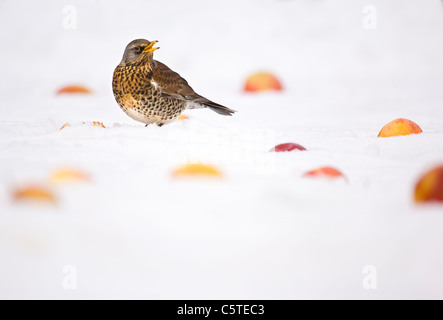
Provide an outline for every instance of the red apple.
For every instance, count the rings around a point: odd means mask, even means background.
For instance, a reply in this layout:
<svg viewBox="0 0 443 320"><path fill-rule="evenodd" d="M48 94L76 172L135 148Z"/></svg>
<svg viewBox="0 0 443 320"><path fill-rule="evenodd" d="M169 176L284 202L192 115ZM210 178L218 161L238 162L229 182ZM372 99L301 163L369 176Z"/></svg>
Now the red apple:
<svg viewBox="0 0 443 320"><path fill-rule="evenodd" d="M423 202L429 202L433 201L438 202L443 202L443 165L440 165L424 174L417 183L415 189L414 197L416 202L420 203Z"/></svg>
<svg viewBox="0 0 443 320"><path fill-rule="evenodd" d="M343 178L346 180L345 176L338 170L332 167L322 167L306 172L303 177L325 177L334 179L337 178Z"/></svg>
<svg viewBox="0 0 443 320"><path fill-rule="evenodd" d="M280 144L271 149L270 152L279 152L297 150L304 151L307 149L302 146L298 144L294 143L282 143L284 144Z"/></svg>
<svg viewBox="0 0 443 320"><path fill-rule="evenodd" d="M57 91L57 94L89 94L93 92L89 89L83 86L77 85L69 85L71 86L66 86L62 88Z"/></svg>
<svg viewBox="0 0 443 320"><path fill-rule="evenodd" d="M198 163L196 164L189 164L183 165L177 168L173 171L173 177L186 177L198 176L217 177L221 177L222 175L221 171L220 171L216 168L214 166L205 164Z"/></svg>
<svg viewBox="0 0 443 320"><path fill-rule="evenodd" d="M17 201L40 202L48 202L53 204L56 202L55 197L51 191L47 187L39 185L30 185L15 189L13 192L13 199Z"/></svg>
<svg viewBox="0 0 443 320"><path fill-rule="evenodd" d="M410 120L402 118L400 118L390 122L383 127L379 133L377 137L386 137L406 135L414 134L418 134L422 132L422 129L414 122Z"/></svg>
<svg viewBox="0 0 443 320"><path fill-rule="evenodd" d="M275 76L270 73L263 72L261 73L257 73L249 76L245 84L244 91L249 92L256 92L270 90L282 91L282 86L279 80Z"/></svg>
<svg viewBox="0 0 443 320"><path fill-rule="evenodd" d="M86 182L90 181L90 179L89 175L84 172L75 169L63 168L64 169L60 169L53 171L50 177L50 181L53 183L57 183L78 182Z"/></svg>

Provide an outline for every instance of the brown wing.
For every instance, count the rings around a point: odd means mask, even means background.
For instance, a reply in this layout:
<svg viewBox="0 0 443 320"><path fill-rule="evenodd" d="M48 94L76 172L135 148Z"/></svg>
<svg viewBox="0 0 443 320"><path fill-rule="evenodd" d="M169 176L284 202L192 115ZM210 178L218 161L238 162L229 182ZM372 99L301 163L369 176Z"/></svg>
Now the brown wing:
<svg viewBox="0 0 443 320"><path fill-rule="evenodd" d="M166 96L180 100L189 100L194 98L196 94L192 88L188 84L186 80L184 79L177 73L172 70L164 64L158 61L155 61L155 66L153 72L153 80L156 82L157 86L161 91L162 95Z"/></svg>
<svg viewBox="0 0 443 320"><path fill-rule="evenodd" d="M236 111L211 101L197 94L179 74L173 71L168 67L159 61L155 61L155 66L153 72L153 80L157 83L155 84L161 91L162 96L164 96L175 99L180 100L192 101L193 102L186 107L191 109L196 108L208 108L222 115L231 115L236 112Z"/></svg>

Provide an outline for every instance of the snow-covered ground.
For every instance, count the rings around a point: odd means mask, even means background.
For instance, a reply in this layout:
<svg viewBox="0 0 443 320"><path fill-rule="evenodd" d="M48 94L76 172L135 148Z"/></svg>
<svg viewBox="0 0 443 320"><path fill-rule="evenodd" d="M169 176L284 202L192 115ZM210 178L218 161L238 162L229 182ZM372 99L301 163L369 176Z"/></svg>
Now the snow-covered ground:
<svg viewBox="0 0 443 320"><path fill-rule="evenodd" d="M356 0L130 1L22 1L0 0L0 29L2 69L0 75L0 298L198 298L202 299L387 298L443 298L443 206L418 206L412 201L416 180L428 169L443 162L443 7L441 1ZM125 116L114 100L111 88L112 72L121 59L125 45L137 37L160 41L155 57L183 75L198 93L239 111L232 117L222 117L208 110L187 111L190 119L159 127L140 124ZM246 94L241 91L247 75L266 69L277 75L284 85L283 93ZM11 198L14 188L36 182L50 187L57 199L57 205L14 202ZM215 164L223 173L223 179L172 179L171 172L188 161ZM404 116L420 124L423 134L390 138L376 138L385 123ZM66 166L89 173L92 182L54 185L46 181L52 171ZM306 179L302 173L323 165L335 166L347 176L348 182ZM93 95L56 96L57 89L69 84L82 84L94 90ZM307 152L269 153L269 149L282 142L296 142L308 148ZM63 28L67 5L74 5L77 15L77 30ZM364 29L367 6L377 11L376 29ZM103 121L107 129L81 125L81 121ZM376 289L364 288L369 276L376 276ZM66 121L73 126L59 130Z"/></svg>

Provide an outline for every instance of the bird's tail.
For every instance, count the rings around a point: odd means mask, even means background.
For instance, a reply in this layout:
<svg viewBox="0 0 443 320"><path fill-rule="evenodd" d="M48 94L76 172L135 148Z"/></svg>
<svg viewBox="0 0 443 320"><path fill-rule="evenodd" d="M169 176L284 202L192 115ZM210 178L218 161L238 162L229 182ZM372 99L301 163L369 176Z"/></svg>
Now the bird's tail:
<svg viewBox="0 0 443 320"><path fill-rule="evenodd" d="M224 106L208 100L206 103L203 103L204 106L219 114L229 116L230 116L237 111Z"/></svg>
<svg viewBox="0 0 443 320"><path fill-rule="evenodd" d="M193 108L208 108L217 113L222 115L229 116L230 116L237 111L214 102L207 99L203 97L200 97L200 99L196 99L188 108L192 109Z"/></svg>

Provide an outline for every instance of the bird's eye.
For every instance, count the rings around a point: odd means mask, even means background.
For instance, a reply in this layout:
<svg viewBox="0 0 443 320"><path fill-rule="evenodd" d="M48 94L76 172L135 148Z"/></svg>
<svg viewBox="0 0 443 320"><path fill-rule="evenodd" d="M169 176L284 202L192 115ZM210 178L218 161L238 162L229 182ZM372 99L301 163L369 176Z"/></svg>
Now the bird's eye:
<svg viewBox="0 0 443 320"><path fill-rule="evenodd" d="M134 50L135 53L140 53L142 51L141 48L142 47L135 47Z"/></svg>

